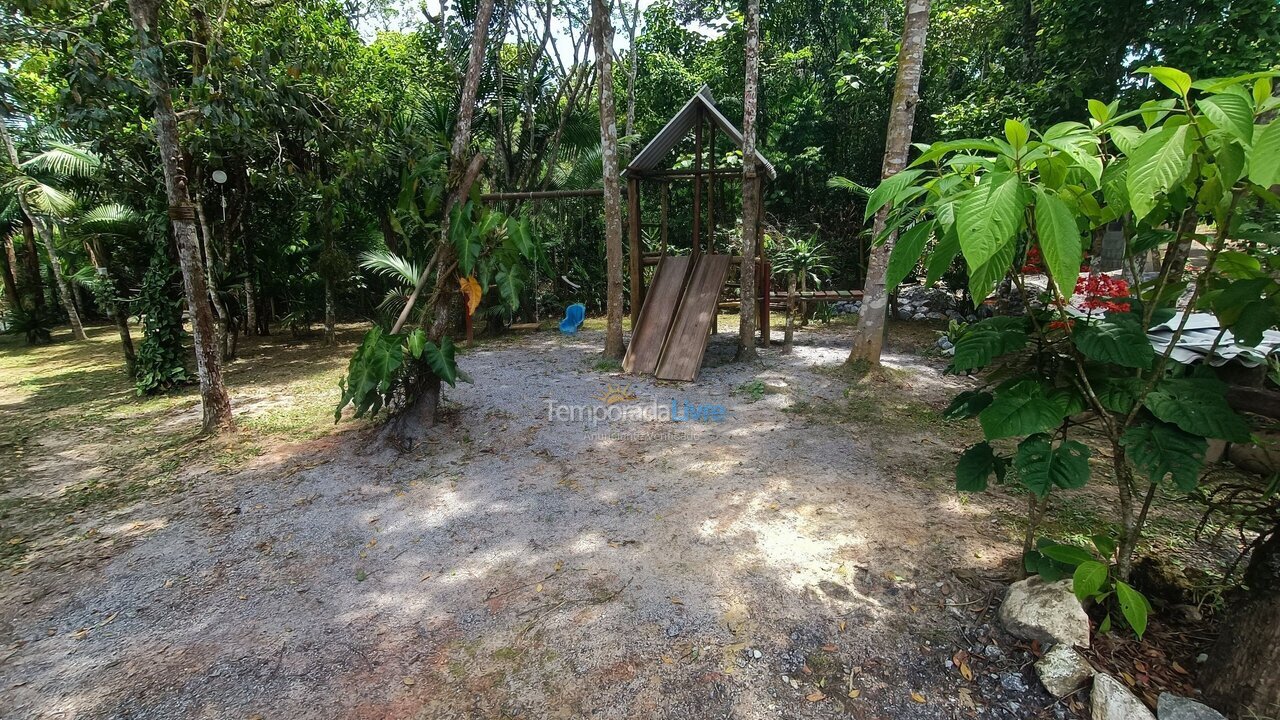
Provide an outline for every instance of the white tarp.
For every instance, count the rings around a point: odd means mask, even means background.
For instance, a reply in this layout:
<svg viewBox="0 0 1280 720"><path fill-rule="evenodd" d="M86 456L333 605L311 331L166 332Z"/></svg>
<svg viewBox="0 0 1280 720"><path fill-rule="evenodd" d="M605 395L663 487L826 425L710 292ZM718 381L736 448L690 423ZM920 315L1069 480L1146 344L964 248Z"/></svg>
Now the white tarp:
<svg viewBox="0 0 1280 720"><path fill-rule="evenodd" d="M1230 330L1222 332L1216 317L1208 313L1192 313L1170 357L1177 362L1185 364L1206 361L1213 366L1220 366L1234 360L1249 368L1264 364L1268 356L1280 352L1280 331L1266 329L1261 343L1256 346L1249 346L1237 343ZM1157 352L1163 354L1182 319L1182 313L1178 313L1172 319L1148 329L1148 338Z"/></svg>

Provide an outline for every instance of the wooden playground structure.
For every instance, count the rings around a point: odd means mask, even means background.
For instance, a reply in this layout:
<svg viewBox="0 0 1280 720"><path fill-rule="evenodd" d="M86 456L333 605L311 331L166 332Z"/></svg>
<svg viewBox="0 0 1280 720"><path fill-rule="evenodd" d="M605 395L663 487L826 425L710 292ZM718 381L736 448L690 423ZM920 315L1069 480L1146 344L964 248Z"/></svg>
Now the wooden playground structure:
<svg viewBox="0 0 1280 720"><path fill-rule="evenodd" d="M724 191L725 180L758 183L777 176L769 160L756 153L757 172L749 175L737 167L716 168L716 134L725 134L740 151L744 142L741 133L715 106L709 88L704 86L630 162L622 174L627 183L632 335L622 367L629 373L652 374L663 380L691 381L696 378L721 307L739 307L742 299L722 301L733 268L742 268L742 257L715 248L716 219L714 198ZM688 255L672 253L669 201L672 182L692 182L692 223L688 231ZM646 252L642 243L641 195L645 187L656 186L660 198L659 245L657 252ZM770 269L761 244L754 262L758 289L757 302L761 344L769 345ZM662 165L672 150L693 133L693 167L670 169ZM645 268L655 266L651 284L645 285ZM758 238L763 212L749 221L756 222Z"/></svg>
<svg viewBox="0 0 1280 720"><path fill-rule="evenodd" d="M717 139L722 133L741 152L743 135L715 106L709 87L702 87L623 170L628 226L631 336L623 363L624 371L680 382L696 380L720 310L741 308L741 294L726 296L726 290L739 289L743 256L733 254L733 247L716 252L716 197L723 197L725 183L761 183L777 178L774 166L757 151L755 173L748 174L740 167L716 167ZM773 291L772 268L764 250L762 227L764 214L762 201L754 221L760 240L754 262L759 343L766 348L770 343L770 311L794 312L797 302L807 304L861 298L859 290ZM672 184L679 182L691 182L691 226L674 233L669 213ZM533 200L602 196L603 189L489 193L481 197L484 201ZM693 158L691 167L671 168L664 165L674 150L692 134ZM647 187L659 192L659 222L645 224L640 200ZM658 228L658 250L645 250L642 231L645 226ZM646 282L646 270L654 267L651 281ZM736 223L736 213L725 220Z"/></svg>

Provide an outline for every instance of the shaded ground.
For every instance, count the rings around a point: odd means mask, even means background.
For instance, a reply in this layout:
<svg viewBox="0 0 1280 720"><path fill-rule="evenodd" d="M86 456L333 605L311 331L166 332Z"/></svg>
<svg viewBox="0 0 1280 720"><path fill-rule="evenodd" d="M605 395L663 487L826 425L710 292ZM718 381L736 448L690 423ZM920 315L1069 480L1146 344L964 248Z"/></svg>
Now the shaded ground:
<svg viewBox="0 0 1280 720"><path fill-rule="evenodd" d="M675 385L621 376L598 361L602 335L590 329L574 339L544 332L480 345L461 359L477 383L449 392L450 420L430 445L404 456L372 446L364 424L330 425L336 381L360 329L351 327L336 350L275 338L249 342L228 375L242 429L233 439L193 441L199 414L194 394L137 401L115 368L108 329L97 330L91 344L0 348L0 450L7 456L0 480L0 532L6 573L0 598L0 714L5 717L262 718L650 718L827 718L1066 717L1074 709L1043 694L1028 666L1031 656L991 626L994 607L1018 551L1014 498L995 493L961 498L952 490L951 465L975 429L941 423L936 413L967 380L940 375L941 362L921 356L935 335L922 325L895 330L884 375L854 384L838 370L848 348L847 327L801 332L793 355L767 349L758 365L729 364L730 337L718 336L697 384ZM723 422L627 421L597 424L548 418L549 405L598 407L611 389L619 407L725 408Z"/></svg>

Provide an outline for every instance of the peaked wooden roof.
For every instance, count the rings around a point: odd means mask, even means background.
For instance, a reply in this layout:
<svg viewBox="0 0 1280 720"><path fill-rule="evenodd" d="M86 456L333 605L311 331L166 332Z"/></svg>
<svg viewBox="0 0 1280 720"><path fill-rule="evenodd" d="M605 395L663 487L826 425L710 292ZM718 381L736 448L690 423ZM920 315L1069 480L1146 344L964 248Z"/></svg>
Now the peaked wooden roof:
<svg viewBox="0 0 1280 720"><path fill-rule="evenodd" d="M743 145L743 135L719 110L714 103L709 87L704 85L634 158L624 171L623 175L632 174L643 175L646 171L657 170L670 151L694 128L700 111L705 112L720 129L731 138L740 150ZM757 151L757 162L771 180L776 178L776 170L768 160Z"/></svg>

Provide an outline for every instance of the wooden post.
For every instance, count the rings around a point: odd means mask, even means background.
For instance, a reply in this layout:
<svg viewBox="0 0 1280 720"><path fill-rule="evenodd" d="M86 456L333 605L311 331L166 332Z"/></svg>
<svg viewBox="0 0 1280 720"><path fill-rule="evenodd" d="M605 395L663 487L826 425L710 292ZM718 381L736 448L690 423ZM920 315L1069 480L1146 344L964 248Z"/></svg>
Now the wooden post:
<svg viewBox="0 0 1280 720"><path fill-rule="evenodd" d="M716 191L717 179L715 175L716 167L716 128L714 124L709 123L709 166L710 180L707 185L708 205L708 227L707 250L708 254L714 254L716 238Z"/></svg>
<svg viewBox="0 0 1280 720"><path fill-rule="evenodd" d="M759 201L757 205L756 228L757 246L756 251L763 277L757 287L761 288L763 299L761 310L758 314L758 320L760 324L762 347L769 347L771 343L770 322L771 267L765 256L762 232L763 206L763 191L761 178L758 174L749 181L755 184L755 193Z"/></svg>
<svg viewBox="0 0 1280 720"><path fill-rule="evenodd" d="M639 314L644 303L645 293L642 259L640 193L639 179L634 176L628 176L628 222L630 257L629 263L631 287L631 305L630 314L633 331L638 323Z"/></svg>
<svg viewBox="0 0 1280 720"><path fill-rule="evenodd" d="M790 353L792 349L793 339L793 323L795 307L796 277L794 273L788 273L786 322L784 335L783 352Z"/></svg>
<svg viewBox="0 0 1280 720"><path fill-rule="evenodd" d="M690 243L690 265L696 263L701 252L701 240L703 240L703 109L698 108L698 118L694 123L694 234Z"/></svg>
<svg viewBox="0 0 1280 720"><path fill-rule="evenodd" d="M660 255L664 255L667 253L669 237L668 222L669 195L670 183L665 181L661 183L660 194L660 226L661 240Z"/></svg>

